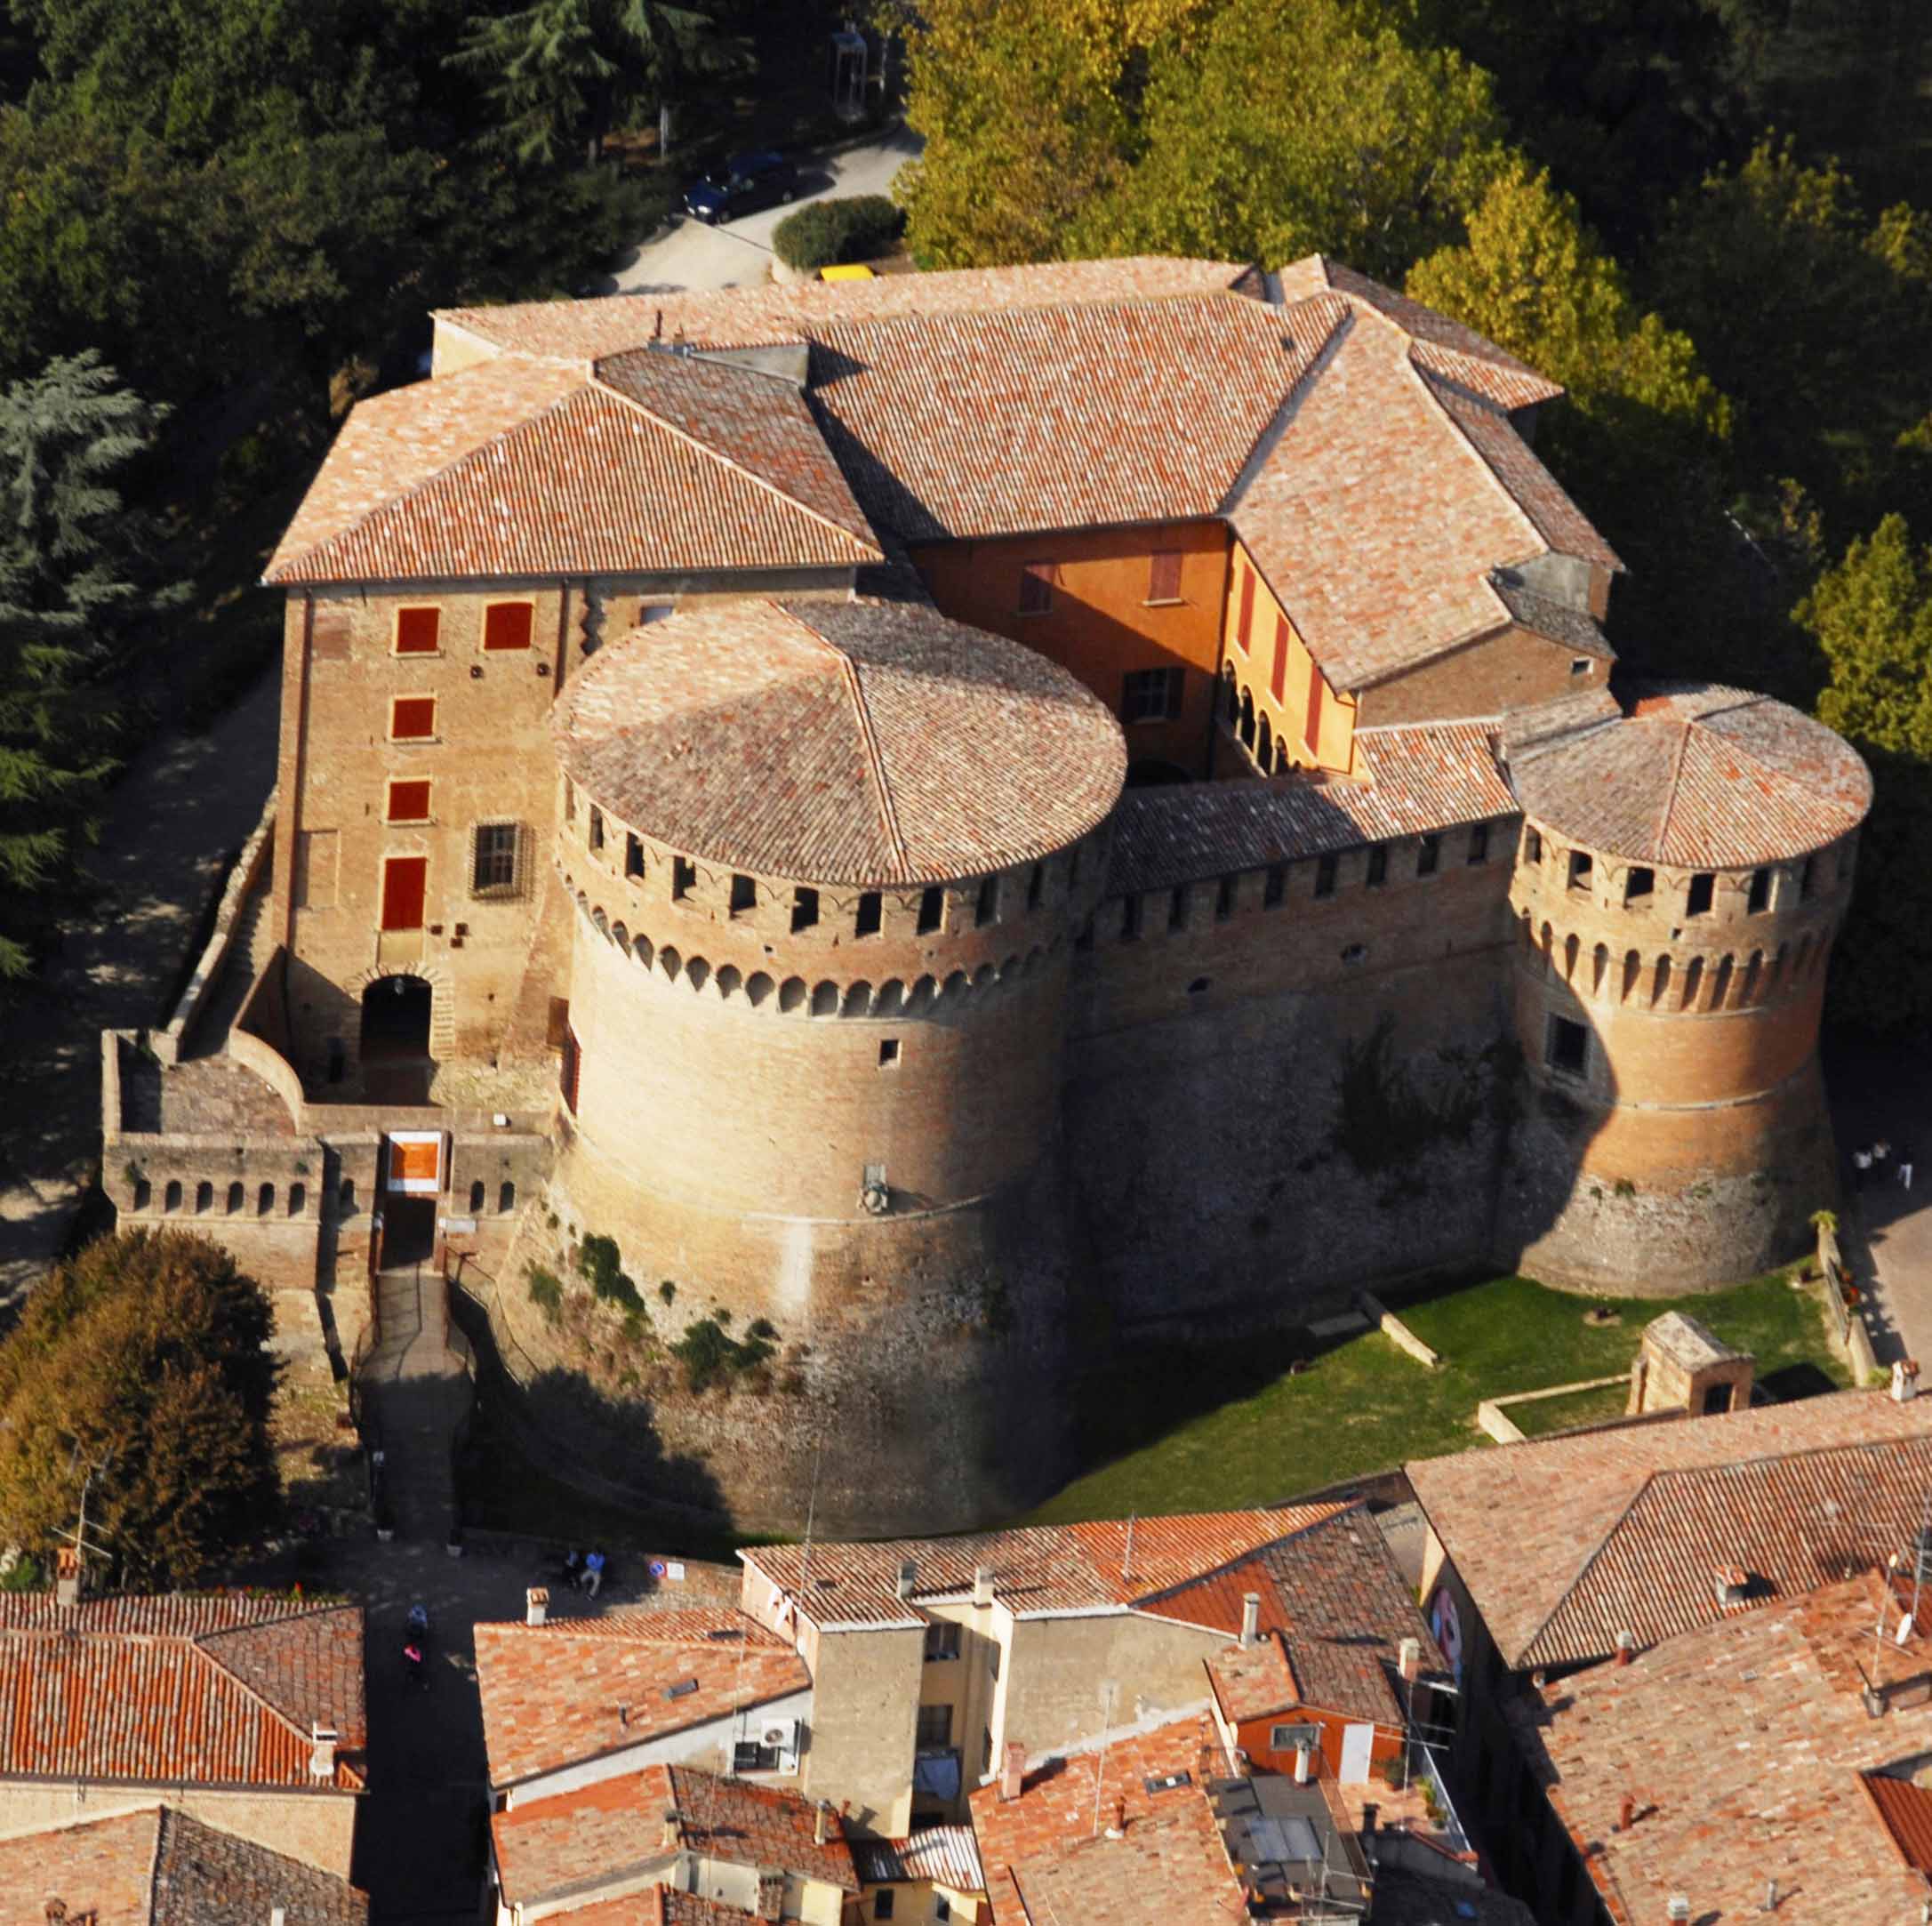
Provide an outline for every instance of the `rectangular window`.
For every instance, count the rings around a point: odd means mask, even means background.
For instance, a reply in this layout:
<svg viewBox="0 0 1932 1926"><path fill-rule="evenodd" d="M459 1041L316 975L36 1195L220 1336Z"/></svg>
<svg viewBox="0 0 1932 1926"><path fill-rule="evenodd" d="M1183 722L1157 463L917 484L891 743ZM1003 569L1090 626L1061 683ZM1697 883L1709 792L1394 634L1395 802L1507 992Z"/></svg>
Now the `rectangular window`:
<svg viewBox="0 0 1932 1926"><path fill-rule="evenodd" d="M577 1113L581 1059L581 1047L573 1031L565 1026L559 1067L559 1087L564 1103L573 1115Z"/></svg>
<svg viewBox="0 0 1932 1926"><path fill-rule="evenodd" d="M934 1919L936 1926L946 1926L950 1920L950 1903L945 1897L935 1893L934 1897ZM987 1764L983 1770L990 1771L990 1752ZM989 1747L990 1743L990 1735L989 1730L987 1737Z"/></svg>
<svg viewBox="0 0 1932 1926"><path fill-rule="evenodd" d="M1326 685L1320 672L1311 661L1311 666L1303 740L1310 755L1319 760L1322 705Z"/></svg>
<svg viewBox="0 0 1932 1926"><path fill-rule="evenodd" d="M1182 551L1176 550L1156 550L1150 556L1150 577L1147 600L1151 604L1173 603L1181 600L1182 568Z"/></svg>
<svg viewBox="0 0 1932 1926"><path fill-rule="evenodd" d="M1126 724L1173 719L1181 713L1185 670L1177 666L1130 671L1124 676L1121 716Z"/></svg>
<svg viewBox="0 0 1932 1926"><path fill-rule="evenodd" d="M1589 1032L1585 1026L1569 1019L1552 1015L1549 1018L1544 1060L1550 1067L1561 1072L1580 1077L1585 1074L1588 1065Z"/></svg>
<svg viewBox="0 0 1932 1926"><path fill-rule="evenodd" d="M855 920L855 934L861 937L878 934L882 925L882 895L878 892L865 892L859 897Z"/></svg>
<svg viewBox="0 0 1932 1926"><path fill-rule="evenodd" d="M437 703L435 697L396 697L391 702L390 739L399 741L429 740L435 736Z"/></svg>
<svg viewBox="0 0 1932 1926"><path fill-rule="evenodd" d="M1466 862L1472 866L1487 863L1488 857L1490 831L1488 823L1473 825L1470 832Z"/></svg>
<svg viewBox="0 0 1932 1926"><path fill-rule="evenodd" d="M672 893L674 901L682 901L694 889L696 879L695 865L684 857L673 856Z"/></svg>
<svg viewBox="0 0 1932 1926"><path fill-rule="evenodd" d="M388 857L383 867L380 928L384 931L410 931L422 929L425 919L427 858L421 855Z"/></svg>
<svg viewBox="0 0 1932 1926"><path fill-rule="evenodd" d="M924 1638L924 1658L926 1662L958 1660L960 1649L960 1627L955 1623L935 1619L926 1625Z"/></svg>
<svg viewBox="0 0 1932 1926"><path fill-rule="evenodd" d="M429 821L430 810L431 783L428 781L392 781L388 783L385 819L391 823L419 823Z"/></svg>
<svg viewBox="0 0 1932 1926"><path fill-rule="evenodd" d="M819 919L820 909L818 891L810 887L799 887L795 891L790 917L790 929L795 934L816 926Z"/></svg>
<svg viewBox="0 0 1932 1926"><path fill-rule="evenodd" d="M940 932L943 924L945 897L942 888L934 887L925 889L921 894L917 923L917 933L922 935Z"/></svg>
<svg viewBox="0 0 1932 1926"><path fill-rule="evenodd" d="M951 1737L952 1707L946 1705L921 1705L917 1710L916 1745L921 1750L944 1748L950 1745Z"/></svg>
<svg viewBox="0 0 1932 1926"><path fill-rule="evenodd" d="M898 1039L881 1039L878 1047L878 1063L881 1068L895 1067L901 1060L901 1044Z"/></svg>
<svg viewBox="0 0 1932 1926"><path fill-rule="evenodd" d="M1633 866L1626 873L1624 901L1630 903L1652 895L1655 886L1655 871L1648 866Z"/></svg>
<svg viewBox="0 0 1932 1926"><path fill-rule="evenodd" d="M1591 672L1591 663L1589 658L1576 658L1572 660L1570 666L1570 674L1574 677L1586 676Z"/></svg>
<svg viewBox="0 0 1932 1926"><path fill-rule="evenodd" d="M730 913L734 917L752 911L757 906L757 890L754 879L747 875L734 873L731 880L729 902Z"/></svg>
<svg viewBox="0 0 1932 1926"><path fill-rule="evenodd" d="M1697 916L1710 913L1712 907L1714 890L1714 875L1709 871L1692 875L1688 887L1687 914L1690 916Z"/></svg>
<svg viewBox="0 0 1932 1926"><path fill-rule="evenodd" d="M603 814L599 807L592 806L589 811L588 823L588 847L594 851L601 851L605 845L605 826Z"/></svg>
<svg viewBox="0 0 1932 1926"><path fill-rule="evenodd" d="M1593 859L1588 853L1572 850L1569 856L1567 876L1567 887L1572 890L1588 890L1591 887L1593 873Z"/></svg>
<svg viewBox="0 0 1932 1926"><path fill-rule="evenodd" d="M1799 895L1800 903L1809 899L1813 892L1815 874L1815 857L1806 856L1800 871Z"/></svg>
<svg viewBox="0 0 1932 1926"><path fill-rule="evenodd" d="M1217 884L1215 915L1217 920L1227 920L1232 916L1236 906L1239 877L1231 873L1220 878Z"/></svg>
<svg viewBox="0 0 1932 1926"><path fill-rule="evenodd" d="M1167 923L1170 932L1185 929L1188 920L1190 903L1190 890L1188 886L1182 885L1171 891Z"/></svg>
<svg viewBox="0 0 1932 1926"><path fill-rule="evenodd" d="M1020 583L1018 610L1019 614L1037 614L1049 612L1053 606L1054 589L1056 578L1056 565L1049 559L1026 563L1023 566Z"/></svg>
<svg viewBox="0 0 1932 1926"><path fill-rule="evenodd" d="M481 898L509 896L517 893L519 879L519 826L516 823L478 823L473 832L471 895Z"/></svg>
<svg viewBox="0 0 1932 1926"><path fill-rule="evenodd" d="M1313 893L1317 898L1334 896L1336 886L1338 865L1337 856L1331 853L1318 857Z"/></svg>
<svg viewBox="0 0 1932 1926"><path fill-rule="evenodd" d="M1387 871L1387 850L1385 846L1372 846L1367 853L1366 870L1366 886L1371 888L1383 887L1386 883Z"/></svg>
<svg viewBox="0 0 1932 1926"><path fill-rule="evenodd" d="M1137 940L1142 929L1142 900L1138 895L1130 895L1121 898L1120 938L1124 943Z"/></svg>
<svg viewBox="0 0 1932 1926"><path fill-rule="evenodd" d="M1440 835L1431 834L1422 837L1418 851L1416 871L1417 876L1428 876L1436 873L1439 865Z"/></svg>
<svg viewBox="0 0 1932 1926"><path fill-rule="evenodd" d="M889 1921L894 1919L894 1890L889 1886L884 1886L877 1891L874 1898L873 1916L876 1921Z"/></svg>
<svg viewBox="0 0 1932 1926"><path fill-rule="evenodd" d="M1252 569L1244 567L1236 638L1244 654L1250 650L1253 612L1255 594L1255 576Z"/></svg>
<svg viewBox="0 0 1932 1926"><path fill-rule="evenodd" d="M434 606L415 606L397 609L396 620L395 653L398 654L434 654L439 653L439 633L440 608Z"/></svg>
<svg viewBox="0 0 1932 1926"><path fill-rule="evenodd" d="M532 646L534 606L527 601L492 603L485 607L484 621L483 648L489 652L526 650Z"/></svg>
<svg viewBox="0 0 1932 1926"><path fill-rule="evenodd" d="M1263 908L1271 909L1279 907L1285 898L1287 871L1286 865L1277 864L1269 867L1265 872L1263 896Z"/></svg>
<svg viewBox="0 0 1932 1926"><path fill-rule="evenodd" d="M1524 834L1524 859L1527 863L1540 864L1543 859L1543 847L1540 832L1526 827Z"/></svg>
<svg viewBox="0 0 1932 1926"><path fill-rule="evenodd" d="M999 914L999 877L989 876L982 879L978 888L975 903L975 927L983 927L998 922Z"/></svg>
<svg viewBox="0 0 1932 1926"><path fill-rule="evenodd" d="M1040 908L1043 900L1045 874L1045 863L1034 863L1029 876L1026 905L1029 911Z"/></svg>
<svg viewBox="0 0 1932 1926"><path fill-rule="evenodd" d="M1747 900L1747 911L1753 914L1764 912L1769 905L1771 872L1768 868L1760 868L1752 872Z"/></svg>
<svg viewBox="0 0 1932 1926"><path fill-rule="evenodd" d="M645 873L644 850L640 839L634 834L626 833L625 873L629 878L642 879Z"/></svg>
<svg viewBox="0 0 1932 1926"><path fill-rule="evenodd" d="M1277 614L1274 632L1275 649L1271 678L1271 691L1274 700L1279 703L1284 700L1290 633L1286 616Z"/></svg>

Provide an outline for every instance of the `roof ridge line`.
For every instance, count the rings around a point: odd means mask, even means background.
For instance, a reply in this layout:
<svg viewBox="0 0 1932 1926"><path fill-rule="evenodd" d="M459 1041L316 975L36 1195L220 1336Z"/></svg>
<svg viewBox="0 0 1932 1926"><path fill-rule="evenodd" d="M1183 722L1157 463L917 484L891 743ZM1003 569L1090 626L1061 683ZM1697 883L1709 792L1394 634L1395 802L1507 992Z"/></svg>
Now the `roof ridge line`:
<svg viewBox="0 0 1932 1926"><path fill-rule="evenodd" d="M1514 434L1507 413L1455 382L1426 368L1415 356L1415 337L1391 321L1409 345L1403 357L1404 366L1422 389L1429 405L1435 408L1472 459L1512 510L1543 554L1555 553L1548 538L1486 454L1443 401L1435 386L1439 382L1470 397L1472 405L1485 408ZM1481 584L1503 614L1506 622L1512 618L1486 570Z"/></svg>
<svg viewBox="0 0 1932 1926"><path fill-rule="evenodd" d="M1609 1545L1651 1489L1659 1473L1655 1468L1647 1473L1625 1505L1619 1512L1545 1614L1511 1665L1513 1670L1526 1660L1553 1624L1556 1618L1577 1593Z"/></svg>
<svg viewBox="0 0 1932 1926"><path fill-rule="evenodd" d="M1345 333L1359 317L1349 298L1327 288L1273 310L1277 327L1286 332L1286 318L1291 309L1333 300L1340 309L1304 368L1287 386L1272 413L1257 432L1231 482L1209 518L1226 522L1254 561L1253 554L1235 519L1236 512L1251 492L1286 437L1294 418L1317 377L1332 363ZM1286 612L1287 598L1275 590L1271 581L1269 586ZM1265 582L1268 578L1257 562L1255 566ZM1291 333L1287 339L1291 349L1295 346Z"/></svg>
<svg viewBox="0 0 1932 1926"><path fill-rule="evenodd" d="M186 1641L200 1658L229 1681L259 1706L282 1723L304 1743L312 1741L312 1732L298 1725L293 1715L272 1701L259 1689L247 1681L204 1644L200 1637L193 1637Z"/></svg>
<svg viewBox="0 0 1932 1926"><path fill-rule="evenodd" d="M271 586L277 567L312 558L341 542L378 516L437 484L477 456L567 403L588 384L580 375L572 388L547 401L523 418L469 447L439 467L365 508L338 529L277 565L273 555L265 567L261 583ZM469 370L461 368L442 380L449 381ZM496 365L495 361L469 365L479 369ZM546 365L573 367L581 365L550 362ZM411 385L429 385L437 377L430 377L423 383ZM389 391L399 395L406 389Z"/></svg>
<svg viewBox="0 0 1932 1926"><path fill-rule="evenodd" d="M849 653L784 604L774 600L773 604L838 660L865 750L868 766L878 797L882 822L891 849L902 871L909 873L912 866L886 774L882 754L871 723L855 663Z"/></svg>
<svg viewBox="0 0 1932 1926"><path fill-rule="evenodd" d="M1654 835L1654 847L1659 856L1666 847L1670 823L1673 815L1691 734L1692 721L1687 718L1679 725L1678 740L1673 751L1670 775L1660 800Z"/></svg>
<svg viewBox="0 0 1932 1926"><path fill-rule="evenodd" d="M171 1810L164 1801L157 1802L155 1809L156 1819L153 1853L148 1868L145 1898L146 1913L141 1926L151 1926L155 1919L158 1896L156 1887L167 1837Z"/></svg>
<svg viewBox="0 0 1932 1926"><path fill-rule="evenodd" d="M828 528L831 528L856 544L861 541L853 531L830 518L735 459L682 429L644 403L613 388L596 371L598 360L617 358L615 354L591 360L591 374L586 385L631 408L692 447ZM829 460L842 479L846 478L814 417L809 418ZM876 539L864 544L880 562L886 558ZM854 494L854 501L869 529L870 525ZM617 351L621 354L648 351L647 347Z"/></svg>

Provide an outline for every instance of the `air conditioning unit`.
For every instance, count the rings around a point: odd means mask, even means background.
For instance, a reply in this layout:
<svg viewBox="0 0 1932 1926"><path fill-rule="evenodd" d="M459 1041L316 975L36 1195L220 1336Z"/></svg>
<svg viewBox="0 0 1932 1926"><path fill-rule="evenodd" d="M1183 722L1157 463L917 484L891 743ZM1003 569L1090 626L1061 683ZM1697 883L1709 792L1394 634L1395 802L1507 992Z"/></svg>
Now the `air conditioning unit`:
<svg viewBox="0 0 1932 1926"><path fill-rule="evenodd" d="M785 1752L797 1752L798 1744L799 1721L796 1720L766 1721L760 1729L759 1742L761 1747Z"/></svg>

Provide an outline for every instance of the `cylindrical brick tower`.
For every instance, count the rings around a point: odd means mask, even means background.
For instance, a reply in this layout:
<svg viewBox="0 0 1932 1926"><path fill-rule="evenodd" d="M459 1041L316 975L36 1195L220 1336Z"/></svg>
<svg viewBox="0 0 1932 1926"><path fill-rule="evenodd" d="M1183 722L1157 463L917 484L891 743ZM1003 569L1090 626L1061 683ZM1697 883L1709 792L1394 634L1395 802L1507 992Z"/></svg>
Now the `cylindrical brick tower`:
<svg viewBox="0 0 1932 1926"><path fill-rule="evenodd" d="M701 1452L719 1496L741 1523L797 1529L812 1502L820 1528L854 1532L940 1529L977 1522L1046 1489L1061 1461L1057 1392L1067 1269L1057 1152L1065 982L1072 935L1091 913L1105 876L1104 826L1124 781L1124 742L1111 715L1070 676L1025 649L909 604L732 601L644 628L594 658L561 705L555 726L565 791L556 857L575 905L557 1185L573 1223L615 1238L640 1285L675 1284L672 1309L649 1304L665 1336L717 1310L739 1335L764 1319L793 1363L788 1396L739 1400L742 1440L684 1434L675 1398L654 1416L667 1453Z"/></svg>
<svg viewBox="0 0 1932 1926"><path fill-rule="evenodd" d="M1664 685L1639 693L1622 717L1517 753L1509 770L1526 815L1511 896L1519 927L1512 992L1526 1079L1503 1192L1502 1232L1532 1275L1580 1287L1657 1293L1741 1280L1793 1256L1807 1240L1809 1214L1836 1200L1835 1157L1816 1050L1827 959L1849 895L1856 831L1871 802L1871 777L1856 753L1824 726L1762 695L1708 685Z"/></svg>

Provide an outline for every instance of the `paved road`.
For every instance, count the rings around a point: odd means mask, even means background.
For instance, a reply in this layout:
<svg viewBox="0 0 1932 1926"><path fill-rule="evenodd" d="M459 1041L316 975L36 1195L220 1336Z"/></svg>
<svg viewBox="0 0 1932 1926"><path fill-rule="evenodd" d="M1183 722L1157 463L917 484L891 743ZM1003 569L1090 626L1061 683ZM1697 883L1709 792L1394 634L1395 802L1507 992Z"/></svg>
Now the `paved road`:
<svg viewBox="0 0 1932 1926"><path fill-rule="evenodd" d="M63 949L41 978L12 992L0 1017L0 1079L13 1100L0 1111L0 1305L30 1286L57 1256L100 1151L100 1030L156 1023L224 860L254 828L275 776L280 671L275 670L204 734L168 734L143 749L108 800L100 841L87 864L105 889L95 914L66 932Z"/></svg>
<svg viewBox="0 0 1932 1926"><path fill-rule="evenodd" d="M710 289L762 284L769 277L772 231L794 207L782 205L717 228L681 216L668 232L643 245L621 264L602 292L649 293ZM806 190L793 206L821 198L888 193L901 166L921 149L920 138L901 128L881 140L817 160L800 163Z"/></svg>

